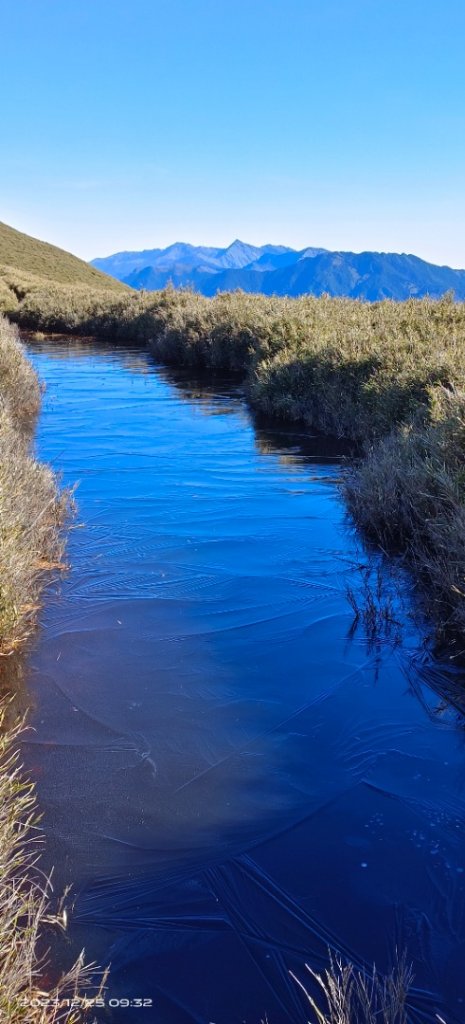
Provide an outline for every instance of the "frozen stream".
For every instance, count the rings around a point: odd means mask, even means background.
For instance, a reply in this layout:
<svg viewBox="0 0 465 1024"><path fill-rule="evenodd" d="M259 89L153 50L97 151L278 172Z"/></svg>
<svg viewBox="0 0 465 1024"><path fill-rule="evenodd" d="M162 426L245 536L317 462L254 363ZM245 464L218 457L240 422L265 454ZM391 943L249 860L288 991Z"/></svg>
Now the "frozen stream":
<svg viewBox="0 0 465 1024"><path fill-rule="evenodd" d="M236 383L221 379L204 383L156 367L148 353L90 343L44 341L29 350L47 389L38 434L38 452L77 487L78 517L68 541L69 574L51 588L32 655L29 682L36 731L25 744L25 762L37 780L47 837L46 864L55 864L56 888L72 881L76 895L69 936L54 953L65 962L84 945L90 958L113 963L105 1020L131 1024L260 1024L304 1024L310 1013L288 971L304 976L304 961L322 969L330 945L360 965L390 968L396 944L415 963L410 1022L434 1022L437 1011L451 1024L465 1021L465 736L458 714L438 696L438 687L463 684L430 659L413 624L404 623L402 642L369 643L361 627L351 636L352 613L345 595L346 582L358 588L363 549L349 528L335 482L341 471L338 447L276 427L256 427ZM142 999L148 1006L124 1005Z"/></svg>

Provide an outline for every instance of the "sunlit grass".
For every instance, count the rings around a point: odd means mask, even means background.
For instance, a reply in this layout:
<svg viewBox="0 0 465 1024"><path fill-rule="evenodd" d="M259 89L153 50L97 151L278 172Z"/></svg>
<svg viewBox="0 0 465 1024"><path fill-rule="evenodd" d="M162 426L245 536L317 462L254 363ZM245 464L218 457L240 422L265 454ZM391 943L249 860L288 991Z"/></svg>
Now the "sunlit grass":
<svg viewBox="0 0 465 1024"><path fill-rule="evenodd" d="M118 291L125 290L123 285L107 275L102 273L82 260L57 247L24 234L5 224L0 222L0 265L22 272L36 275L43 278L69 284L81 283L86 286ZM0 286L0 312L2 308L2 290Z"/></svg>
<svg viewBox="0 0 465 1024"><path fill-rule="evenodd" d="M329 966L322 974L318 974L307 963L305 968L319 991L319 1000L313 998L305 982L291 972L291 976L304 994L311 1009L312 1017L312 1024L407 1024L408 1019L407 1004L407 996L413 981L412 971L404 959L386 976L380 974L374 966L369 974L356 970L351 963L344 963L341 959L330 954Z"/></svg>
<svg viewBox="0 0 465 1024"><path fill-rule="evenodd" d="M35 459L30 450L31 436L40 402L40 390L36 376L18 340L16 329L0 316L0 656L22 645L32 631L36 617L39 592L49 570L61 567L63 551L60 528L68 503L68 496L60 493L53 472Z"/></svg>

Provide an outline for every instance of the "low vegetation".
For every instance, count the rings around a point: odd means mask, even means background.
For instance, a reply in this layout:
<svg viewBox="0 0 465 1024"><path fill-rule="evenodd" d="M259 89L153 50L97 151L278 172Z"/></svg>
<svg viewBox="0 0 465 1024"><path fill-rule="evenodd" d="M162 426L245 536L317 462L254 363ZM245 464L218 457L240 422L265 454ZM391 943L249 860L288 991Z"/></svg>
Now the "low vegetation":
<svg viewBox="0 0 465 1024"><path fill-rule="evenodd" d="M465 304L455 303L450 295L437 302L429 299L371 303L325 297L280 298L234 292L209 299L191 291L167 289L156 293L122 291L118 294L48 283L29 275L0 272L0 287L11 317L30 330L83 334L148 344L159 361L238 372L243 376L251 406L264 413L306 423L310 428L350 439L362 455L345 480L345 493L353 518L383 549L398 552L411 565L434 614L440 638L456 639L461 654L465 632L465 484L463 475L465 388Z"/></svg>
<svg viewBox="0 0 465 1024"><path fill-rule="evenodd" d="M330 953L330 965L323 974L318 974L307 964L306 968L319 992L319 999L317 1003L303 982L292 974L295 981L304 994L313 1012L314 1024L407 1024L408 1019L407 996L413 980L412 972L404 958L388 976L381 976L374 966L370 974L358 971L349 963L345 963Z"/></svg>
<svg viewBox="0 0 465 1024"><path fill-rule="evenodd" d="M455 643L457 656L462 656L465 631L465 394L453 388L436 388L431 397L428 421L413 421L390 433L370 447L366 455L345 483L346 498L355 520L385 550L406 555L422 588L423 603L436 620L439 640Z"/></svg>
<svg viewBox="0 0 465 1024"><path fill-rule="evenodd" d="M36 616L38 594L50 569L61 566L62 546L59 527L66 509L67 497L60 494L52 471L34 458L30 451L30 440L40 401L39 385L32 367L24 355L15 328L0 317L0 655L8 653L22 644L31 632Z"/></svg>

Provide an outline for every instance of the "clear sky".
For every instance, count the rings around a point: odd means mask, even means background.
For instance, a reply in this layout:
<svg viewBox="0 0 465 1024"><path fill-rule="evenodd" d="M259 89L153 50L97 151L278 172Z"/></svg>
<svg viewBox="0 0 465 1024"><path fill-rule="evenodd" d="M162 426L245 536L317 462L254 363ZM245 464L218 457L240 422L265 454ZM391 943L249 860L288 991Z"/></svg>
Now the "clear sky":
<svg viewBox="0 0 465 1024"><path fill-rule="evenodd" d="M120 250L165 246L177 240L216 245L228 244L236 237L257 244L267 242L356 250L371 249L412 252L432 261L465 268L465 0L15 0L0 0L1 30L0 219L88 258Z"/></svg>

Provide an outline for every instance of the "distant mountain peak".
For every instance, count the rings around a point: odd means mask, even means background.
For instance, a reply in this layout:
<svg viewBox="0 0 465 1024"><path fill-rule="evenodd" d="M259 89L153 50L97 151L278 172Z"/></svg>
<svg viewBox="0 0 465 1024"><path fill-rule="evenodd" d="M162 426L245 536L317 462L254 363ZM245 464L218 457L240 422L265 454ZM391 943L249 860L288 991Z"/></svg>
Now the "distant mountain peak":
<svg viewBox="0 0 465 1024"><path fill-rule="evenodd" d="M414 255L402 253L329 251L319 247L308 247L301 250L270 244L255 246L236 238L226 248L195 246L189 243L177 242L166 248L123 253L92 261L93 266L136 288L159 289L171 281L175 287L189 285L206 295L240 288L245 291L276 295L298 296L303 294L345 296L374 301L385 298L401 300L428 294L436 298L453 288L457 299L465 300L465 271L432 265Z"/></svg>

